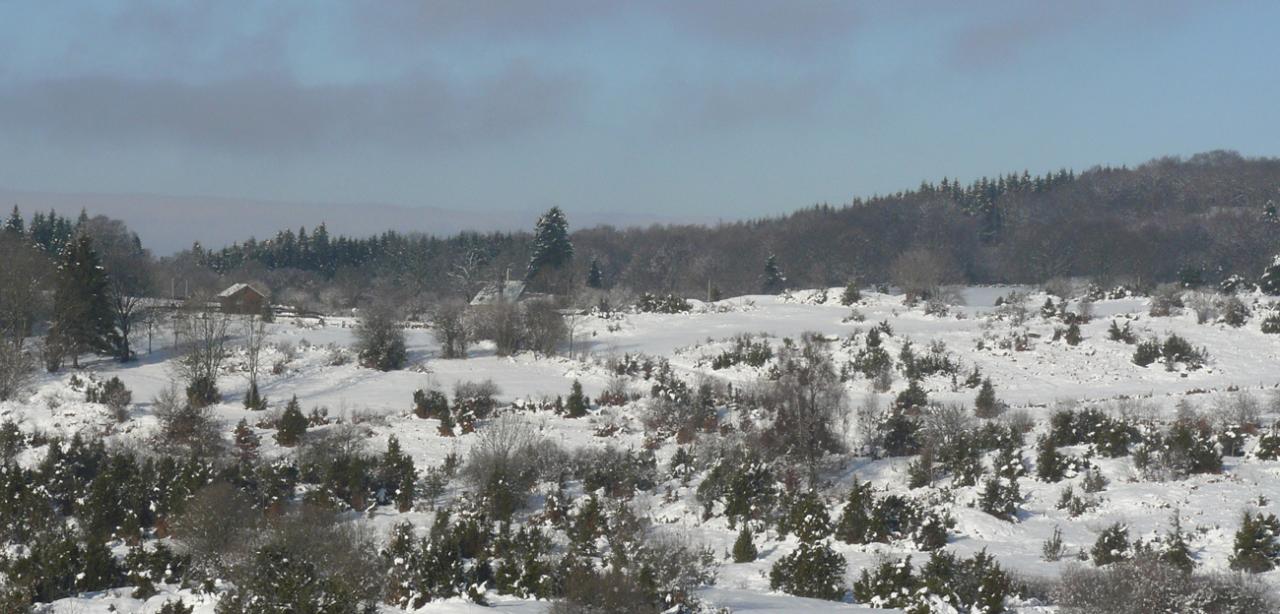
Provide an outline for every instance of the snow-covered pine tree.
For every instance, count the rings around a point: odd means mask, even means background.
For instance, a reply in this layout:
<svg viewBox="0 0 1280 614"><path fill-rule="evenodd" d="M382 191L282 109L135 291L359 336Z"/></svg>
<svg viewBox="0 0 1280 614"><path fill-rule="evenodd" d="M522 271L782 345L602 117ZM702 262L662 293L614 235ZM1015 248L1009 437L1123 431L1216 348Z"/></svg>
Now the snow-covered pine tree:
<svg viewBox="0 0 1280 614"><path fill-rule="evenodd" d="M566 415L571 418L578 418L586 415L588 408L588 401L578 380L574 380L566 404Z"/></svg>
<svg viewBox="0 0 1280 614"><path fill-rule="evenodd" d="M1130 557L1130 544L1127 527L1120 523L1116 523L1103 530L1096 541L1090 552L1093 564L1101 566L1126 560Z"/></svg>

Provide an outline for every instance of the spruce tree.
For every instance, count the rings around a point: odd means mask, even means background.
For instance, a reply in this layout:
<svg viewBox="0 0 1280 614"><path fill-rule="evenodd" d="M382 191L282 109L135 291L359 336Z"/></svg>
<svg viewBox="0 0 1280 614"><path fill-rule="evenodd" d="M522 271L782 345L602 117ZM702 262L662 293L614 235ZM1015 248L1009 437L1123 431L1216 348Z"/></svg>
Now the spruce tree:
<svg viewBox="0 0 1280 614"><path fill-rule="evenodd" d="M1036 475L1039 480L1047 482L1057 482L1063 478L1066 470L1064 457L1057 450L1051 438L1042 436L1037 442Z"/></svg>
<svg viewBox="0 0 1280 614"><path fill-rule="evenodd" d="M1276 255L1273 259L1272 263L1265 269L1263 274L1259 280L1258 285L1262 292L1272 296L1280 296L1280 255Z"/></svg>
<svg viewBox="0 0 1280 614"><path fill-rule="evenodd" d="M860 483L855 475L850 492L846 500L846 504L835 528L835 537L846 544L858 544L870 542L868 535L872 523L872 516L875 505L875 501L870 482Z"/></svg>
<svg viewBox="0 0 1280 614"><path fill-rule="evenodd" d="M847 562L843 555L836 552L826 543L803 542L796 550L778 560L770 570L770 588L797 596L836 601L843 599L845 591L844 581Z"/></svg>
<svg viewBox="0 0 1280 614"><path fill-rule="evenodd" d="M116 349L116 334L109 298L107 277L88 235L82 235L67 248L57 273L50 338L70 353L74 365L78 367L78 355L89 351L104 354L111 354Z"/></svg>
<svg viewBox="0 0 1280 614"><path fill-rule="evenodd" d="M538 219L534 233L532 254L528 267L526 279L530 279L546 269L560 269L570 262L574 254L574 248L569 236L567 220L559 207L553 207Z"/></svg>
<svg viewBox="0 0 1280 614"><path fill-rule="evenodd" d="M598 289L603 288L603 273L597 259L593 257L591 261L586 282L587 286L591 288Z"/></svg>
<svg viewBox="0 0 1280 614"><path fill-rule="evenodd" d="M566 403L566 413L569 418L579 418L587 415L588 402L583 392L582 386L578 380L574 380L571 388L571 392Z"/></svg>
<svg viewBox="0 0 1280 614"><path fill-rule="evenodd" d="M764 272L762 284L762 294L777 294L783 291L786 287L787 280L780 269L775 255L770 254L767 259L764 268Z"/></svg>
<svg viewBox="0 0 1280 614"><path fill-rule="evenodd" d="M239 461L243 463L250 463L257 459L260 442L260 438L252 429L248 424L246 420L242 418L234 429L234 445L236 449L236 456Z"/></svg>
<svg viewBox="0 0 1280 614"><path fill-rule="evenodd" d="M999 413L1000 406L995 394L994 387L989 377L983 380L975 400L975 414L981 418L995 418Z"/></svg>
<svg viewBox="0 0 1280 614"><path fill-rule="evenodd" d="M1194 569L1195 562L1191 555L1190 548L1186 542L1186 538L1181 529L1180 519L1175 511L1171 528L1162 541L1162 546L1159 556L1160 560L1184 572L1189 573Z"/></svg>
<svg viewBox="0 0 1280 614"><path fill-rule="evenodd" d="M1274 514L1251 513L1246 511L1243 515L1241 527L1236 533L1233 546L1233 553L1230 558L1230 567L1234 570L1255 573L1267 572L1275 568L1280 559L1280 522Z"/></svg>
<svg viewBox="0 0 1280 614"><path fill-rule="evenodd" d="M282 446L291 447L298 444L306 432L308 424L307 420L300 408L296 395L294 395L286 407L279 420L278 429L275 437L277 442Z"/></svg>
<svg viewBox="0 0 1280 614"><path fill-rule="evenodd" d="M758 551L753 541L753 534L745 522L734 544L732 554L734 563L745 563L755 561L758 555Z"/></svg>
<svg viewBox="0 0 1280 614"><path fill-rule="evenodd" d="M265 410L267 406L267 398L260 393L256 380L250 382L250 385L246 393L243 404L246 409L257 411Z"/></svg>
<svg viewBox="0 0 1280 614"><path fill-rule="evenodd" d="M24 220L17 206L15 205L10 216L4 225L3 230L9 233L19 237L25 236L25 229Z"/></svg>

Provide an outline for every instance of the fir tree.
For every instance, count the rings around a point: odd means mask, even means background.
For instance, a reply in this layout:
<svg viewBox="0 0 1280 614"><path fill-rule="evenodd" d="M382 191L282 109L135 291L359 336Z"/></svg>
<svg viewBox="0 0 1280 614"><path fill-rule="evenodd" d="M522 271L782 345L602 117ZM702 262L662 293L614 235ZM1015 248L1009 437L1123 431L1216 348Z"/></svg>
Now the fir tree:
<svg viewBox="0 0 1280 614"><path fill-rule="evenodd" d="M862 298L859 288L855 282L850 282L845 288L841 296L841 304L844 306L851 306L861 300Z"/></svg>
<svg viewBox="0 0 1280 614"><path fill-rule="evenodd" d="M531 279L543 270L562 268L570 262L574 254L574 248L569 236L567 220L559 207L553 207L538 219L534 233L532 254L528 267L526 279Z"/></svg>
<svg viewBox="0 0 1280 614"><path fill-rule="evenodd" d="M586 283L588 287L596 289L603 289L603 274L598 260L594 256L590 262Z"/></svg>
<svg viewBox="0 0 1280 614"><path fill-rule="evenodd" d="M764 272L762 284L762 294L777 294L783 291L786 287L787 280L780 269L775 255L770 254L767 259L764 268Z"/></svg>
<svg viewBox="0 0 1280 614"><path fill-rule="evenodd" d="M753 534L745 522L733 546L732 554L734 563L745 563L755 561L758 555L758 551L753 541Z"/></svg>
<svg viewBox="0 0 1280 614"><path fill-rule="evenodd" d="M578 380L574 380L566 404L566 415L571 418L579 418L587 415L588 405L588 401L583 392L582 386Z"/></svg>
<svg viewBox="0 0 1280 614"><path fill-rule="evenodd" d="M290 447L297 445L305 434L308 426L308 422L300 407L295 394L286 407L279 420L278 428L275 438L280 445Z"/></svg>
<svg viewBox="0 0 1280 614"><path fill-rule="evenodd" d="M81 235L67 250L58 269L50 338L70 353L74 365L78 367L78 355L88 351L106 354L112 353L116 346L116 334L109 298L107 277L87 235Z"/></svg>
<svg viewBox="0 0 1280 614"><path fill-rule="evenodd" d="M1063 338L1069 346L1077 346L1082 340L1080 328L1078 324L1073 321L1068 327Z"/></svg>

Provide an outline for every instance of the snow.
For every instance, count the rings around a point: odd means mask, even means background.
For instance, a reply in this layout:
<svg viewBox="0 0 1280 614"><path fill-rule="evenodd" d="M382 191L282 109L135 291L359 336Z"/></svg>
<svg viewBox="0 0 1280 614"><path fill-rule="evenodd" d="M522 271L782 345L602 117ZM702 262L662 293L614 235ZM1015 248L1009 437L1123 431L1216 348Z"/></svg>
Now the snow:
<svg viewBox="0 0 1280 614"><path fill-rule="evenodd" d="M1046 296L1028 289L1030 351L998 350L998 341L1014 329L992 316L996 299L1013 287L966 288L966 303L942 317L903 305L902 297L868 292L855 308L865 320L844 322L852 309L839 305L840 289L787 295L739 297L708 305L694 300L695 312L684 314L629 314L617 319L587 316L575 331L574 357L496 356L490 343L473 348L468 360L443 360L429 329L408 329L409 369L384 374L356 366L352 351L354 321L347 318L285 319L271 324L260 387L275 409L296 394L305 411L322 405L331 415L359 421L371 431L370 446L379 449L393 433L420 468L439 465L447 453L465 454L479 434L440 438L434 420L420 420L410 413L414 389L438 388L449 394L458 382L493 379L504 403L548 400L567 395L574 379L594 398L613 377L604 362L625 353L664 357L684 376L712 375L736 383L752 383L762 371L741 366L713 372L707 363L734 335L768 333L772 342L811 331L841 339L888 321L894 334L884 338L885 349L895 358L904 339L911 339L918 355L934 340L942 341L965 373L976 366L994 383L999 399L1035 418L1040 433L1054 408L1065 403L1088 403L1110 408L1123 400L1154 416L1171 417L1179 401L1191 401L1206 411L1238 390L1256 395L1265 407L1280 386L1280 337L1259 332L1260 311L1242 328L1196 323L1194 314L1149 317L1145 298L1096 301L1093 321L1080 326L1084 340L1078 347L1051 341L1054 325L1039 317ZM984 549L1020 576L1052 578L1060 573L1079 549L1088 549L1103 528L1117 521L1129 525L1131 538L1160 535L1178 513L1201 569L1224 570L1242 510L1258 508L1272 512L1280 498L1280 463L1226 457L1224 473L1168 482L1140 481L1130 459L1094 459L1110 482L1096 508L1075 519L1055 507L1062 490L1080 478L1049 485L1027 477L1018 481L1026 500L1016 523L1003 522L972 507L981 486L953 488L954 502L945 504L956 522L947 548L965 556ZM153 351L125 366L106 360L87 361L77 377L120 378L133 393L132 417L117 425L105 407L84 402L82 391L71 386L72 371L42 376L29 398L0 404L0 420L15 420L23 430L100 435L111 441L145 441L157 426L151 400L173 379L171 335L156 336ZM769 532L758 537L759 561L721 566L717 584L698 593L703 600L739 612L873 612L853 605L806 600L769 591L768 568L799 543ZM520 412L544 433L567 447L612 445L639 449L644 437L638 406L602 409L587 419L573 420L546 413ZM674 483L675 501L642 494L634 503L657 527L726 554L737 535L722 516L704 522L691 486ZM1138 338L1175 333L1210 352L1206 369L1166 371L1160 363L1144 368L1130 362L1134 347L1105 338L1111 320L1130 323ZM907 459L850 458L829 469L835 482L827 492L834 519L853 475L882 489L905 493ZM214 409L229 430L240 418L255 418L238 403L247 387L239 327L233 326L232 354L218 383L225 401ZM48 612L154 612L174 590L170 587L143 603L118 590L58 601ZM847 584L883 557L911 556L917 565L928 557L904 544L835 545L849 561ZM492 609L461 602L431 603L421 612L545 612L548 604L494 596ZM924 382L932 400L970 404L977 392L934 377ZM1060 562L1043 561L1039 549L1058 527L1069 554ZM387 531L402 515L380 508L369 519L378 530ZM847 384L853 405L871 392L860 377ZM213 613L214 602L196 597L196 614ZM264 454L287 454L264 435ZM602 438L596 432L606 423L620 426L616 433ZM669 441L658 453L661 466L676 447ZM20 461L36 463L43 450L27 450ZM426 526L430 513L412 512L417 526ZM1262 575L1267 582L1280 585L1279 571ZM849 352L834 343L837 360L843 363ZM1023 457L1033 460L1032 433ZM906 387L898 376L890 395ZM146 338L134 338L134 347L147 348ZM1043 611L1028 603L1023 612ZM1265 414L1264 424L1280 416Z"/></svg>

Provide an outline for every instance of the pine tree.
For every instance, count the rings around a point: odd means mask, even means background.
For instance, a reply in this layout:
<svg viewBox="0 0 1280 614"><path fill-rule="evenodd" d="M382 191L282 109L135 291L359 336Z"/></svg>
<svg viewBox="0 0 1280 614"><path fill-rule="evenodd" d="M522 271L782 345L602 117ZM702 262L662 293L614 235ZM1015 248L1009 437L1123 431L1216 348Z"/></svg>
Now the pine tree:
<svg viewBox="0 0 1280 614"><path fill-rule="evenodd" d="M583 392L582 386L578 380L574 380L571 388L571 392L566 403L566 415L571 418L579 418L587 415L588 402Z"/></svg>
<svg viewBox="0 0 1280 614"><path fill-rule="evenodd" d="M1273 259L1272 263L1265 269L1263 274L1259 280L1258 285L1262 292L1272 296L1280 296L1280 255L1276 255Z"/></svg>
<svg viewBox="0 0 1280 614"><path fill-rule="evenodd" d="M1230 563L1230 569L1252 573L1266 572L1275 568L1280 559L1280 522L1274 514L1251 513L1246 511L1243 515L1242 524L1235 536Z"/></svg>
<svg viewBox="0 0 1280 614"><path fill-rule="evenodd" d="M297 445L305 434L309 423L301 410L295 394L286 407L279 420L278 428L275 438L280 445L290 447Z"/></svg>
<svg viewBox="0 0 1280 614"><path fill-rule="evenodd" d="M993 385L990 378L985 378L981 385L975 401L975 414L981 418L995 418L1000 412L1000 404L996 397Z"/></svg>
<svg viewBox="0 0 1280 614"><path fill-rule="evenodd" d="M559 207L553 207L538 219L534 233L532 254L528 267L526 279L531 279L540 272L549 269L560 269L570 262L574 254L574 248L569 236L567 220Z"/></svg>
<svg viewBox="0 0 1280 614"><path fill-rule="evenodd" d="M1004 478L994 476L987 479L980 497L979 506L983 511L1002 520L1011 521L1016 519L1018 506L1022 500L1021 494L1016 480L1008 480Z"/></svg>
<svg viewBox="0 0 1280 614"><path fill-rule="evenodd" d="M1064 339L1069 346L1077 346L1082 340L1081 331L1078 324L1073 321L1068 327L1064 335Z"/></svg>
<svg viewBox="0 0 1280 614"><path fill-rule="evenodd" d="M755 561L758 556L758 551L753 541L753 534L745 522L734 544L732 554L734 563L745 563Z"/></svg>
<svg viewBox="0 0 1280 614"><path fill-rule="evenodd" d="M78 367L78 354L89 351L105 354L112 353L116 346L116 332L109 301L107 277L88 235L81 235L67 250L58 269L50 338L70 353L74 365Z"/></svg>
<svg viewBox="0 0 1280 614"><path fill-rule="evenodd" d="M603 273L597 259L594 256L591 261L586 282L587 286L591 288L598 289L603 288Z"/></svg>
<svg viewBox="0 0 1280 614"><path fill-rule="evenodd" d="M845 592L844 581L847 564L846 559L825 543L819 544L803 542L796 550L778 560L770 570L770 586L772 590L779 590L797 596L837 601L843 599Z"/></svg>
<svg viewBox="0 0 1280 614"><path fill-rule="evenodd" d="M1105 529L1099 536L1090 552L1093 563L1100 566L1127 560L1130 554L1130 545L1127 527L1120 523L1116 523Z"/></svg>
<svg viewBox="0 0 1280 614"><path fill-rule="evenodd" d="M767 259L764 268L764 273L762 285L762 294L777 294L783 291L786 287L787 280L780 269L775 255L770 254Z"/></svg>

